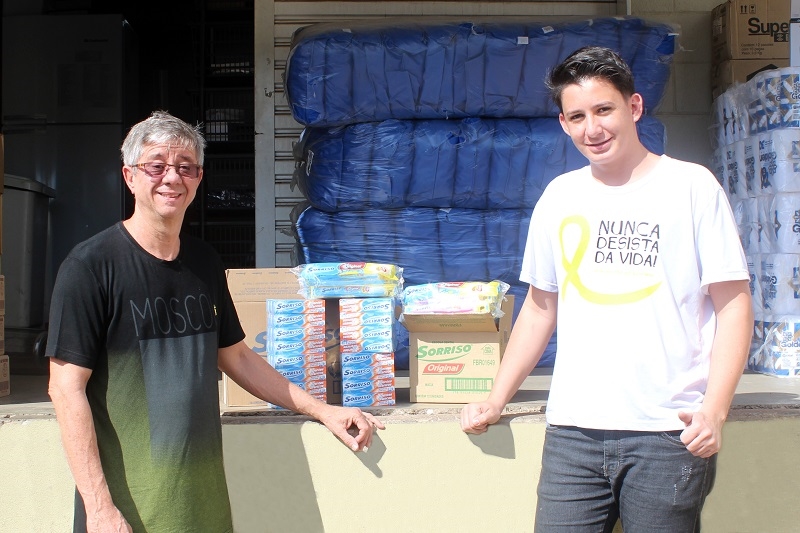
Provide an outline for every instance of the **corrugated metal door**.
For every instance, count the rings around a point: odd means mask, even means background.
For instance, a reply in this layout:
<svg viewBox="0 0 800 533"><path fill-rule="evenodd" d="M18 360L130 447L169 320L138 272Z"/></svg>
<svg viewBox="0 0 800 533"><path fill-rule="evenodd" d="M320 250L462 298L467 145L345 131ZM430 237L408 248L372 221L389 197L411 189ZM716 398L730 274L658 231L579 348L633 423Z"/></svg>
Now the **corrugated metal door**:
<svg viewBox="0 0 800 533"><path fill-rule="evenodd" d="M291 36L296 29L313 23L384 17L424 17L439 16L454 20L459 18L500 17L518 18L523 16L541 20L571 17L602 17L625 13L624 3L617 0L582 1L578 0L544 1L467 2L457 1L413 1L403 2L374 0L342 2L336 1L289 1L255 0L255 114L256 138L255 148L256 196L256 263L258 267L292 267L293 236L289 235L291 210L303 199L299 191L290 189L294 165L292 147L302 131L302 126L293 120L283 90L283 74L290 47Z"/></svg>

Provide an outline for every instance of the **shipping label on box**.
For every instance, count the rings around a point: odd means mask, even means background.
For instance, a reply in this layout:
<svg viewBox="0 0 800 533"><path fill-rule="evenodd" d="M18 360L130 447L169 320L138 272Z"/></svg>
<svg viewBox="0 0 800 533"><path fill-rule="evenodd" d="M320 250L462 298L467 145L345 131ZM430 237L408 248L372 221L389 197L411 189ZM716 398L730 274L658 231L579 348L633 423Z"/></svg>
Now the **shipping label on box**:
<svg viewBox="0 0 800 533"><path fill-rule="evenodd" d="M410 355L409 366L410 400L414 402L437 403L463 403L485 400L491 391L510 332L513 307L513 297L507 297L500 307L504 315L497 321L490 313L470 314L409 315L404 317L404 324L410 331Z"/></svg>
<svg viewBox="0 0 800 533"><path fill-rule="evenodd" d="M789 58L790 0L730 0L712 9L712 55L714 62L720 62L728 59Z"/></svg>
<svg viewBox="0 0 800 533"><path fill-rule="evenodd" d="M294 299L301 298L298 293L300 286L296 276L287 268L258 268L254 269L230 269L226 271L228 287L234 302L264 302L271 298L279 298Z"/></svg>
<svg viewBox="0 0 800 533"><path fill-rule="evenodd" d="M0 397L7 396L10 394L10 378L9 357L6 355L0 355Z"/></svg>

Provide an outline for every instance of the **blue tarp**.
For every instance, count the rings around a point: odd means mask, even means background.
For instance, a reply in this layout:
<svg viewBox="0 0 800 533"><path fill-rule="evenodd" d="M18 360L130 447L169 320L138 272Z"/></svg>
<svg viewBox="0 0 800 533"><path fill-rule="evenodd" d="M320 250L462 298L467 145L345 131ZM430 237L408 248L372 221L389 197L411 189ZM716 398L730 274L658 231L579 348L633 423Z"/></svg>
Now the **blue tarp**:
<svg viewBox="0 0 800 533"><path fill-rule="evenodd" d="M496 279L510 284L519 284L518 278L532 210L518 209L486 210L464 209L407 208L386 210L343 211L331 214L309 206L297 215L295 225L299 246L297 263L339 262L369 262L394 264L403 268L404 285L410 285L446 281L484 281Z"/></svg>
<svg viewBox="0 0 800 533"><path fill-rule="evenodd" d="M636 81L636 91L643 95L647 113L653 113L663 97L675 48L675 30L670 26L633 17L613 17L555 23L529 22L469 22L445 24L433 22L392 21L390 25L373 22L353 23L345 27L338 23L318 24L299 29L294 35L285 73L285 91L294 119L305 125L323 127L391 119L448 119L470 117L513 117L522 118L558 116L557 109L550 99L544 83L548 71L577 49L587 45L605 45L617 51L630 65Z"/></svg>
<svg viewBox="0 0 800 533"><path fill-rule="evenodd" d="M329 212L410 207L455 207L475 209L514 209L534 207L546 185L555 177L565 172L585 166L588 162L564 133L557 118L527 119L468 118L450 121L440 120L405 121L392 119L377 123L364 123L332 128L307 128L295 150L298 163L295 179L304 195L314 207ZM664 154L665 134L663 125L653 117L643 116L638 123L639 136L645 146L656 154Z"/></svg>

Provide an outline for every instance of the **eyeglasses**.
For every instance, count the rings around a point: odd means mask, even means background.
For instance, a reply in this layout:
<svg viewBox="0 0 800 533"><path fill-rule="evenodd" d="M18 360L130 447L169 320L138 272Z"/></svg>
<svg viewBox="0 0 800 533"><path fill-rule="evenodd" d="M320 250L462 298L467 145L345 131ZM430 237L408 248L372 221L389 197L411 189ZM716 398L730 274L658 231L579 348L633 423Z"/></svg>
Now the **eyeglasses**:
<svg viewBox="0 0 800 533"><path fill-rule="evenodd" d="M162 178L167 174L169 167L173 167L178 175L183 178L196 179L199 177L199 172L202 167L196 164L183 163L177 164L170 164L158 162L148 162L132 165L135 167L141 169L152 178Z"/></svg>

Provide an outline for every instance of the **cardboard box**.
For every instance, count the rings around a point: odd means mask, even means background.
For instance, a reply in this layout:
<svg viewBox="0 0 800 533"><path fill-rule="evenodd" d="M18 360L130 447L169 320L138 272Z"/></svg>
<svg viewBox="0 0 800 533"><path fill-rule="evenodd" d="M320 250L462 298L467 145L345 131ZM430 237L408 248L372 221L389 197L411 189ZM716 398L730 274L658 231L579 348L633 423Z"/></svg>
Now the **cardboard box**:
<svg viewBox="0 0 800 533"><path fill-rule="evenodd" d="M763 59L774 58L789 59L790 0L730 0L712 9L712 58L715 63L730 59Z"/></svg>
<svg viewBox="0 0 800 533"><path fill-rule="evenodd" d="M0 354L4 354L5 352L5 338L4 315L0 315Z"/></svg>
<svg viewBox="0 0 800 533"><path fill-rule="evenodd" d="M5 292L4 275L0 275L0 315L5 315Z"/></svg>
<svg viewBox="0 0 800 533"><path fill-rule="evenodd" d="M271 298L302 299L298 293L300 286L296 276L287 268L263 268L261 269L234 269L226 271L229 289L246 336L245 343L257 353L267 358L266 337L267 317L266 300ZM341 368L339 363L338 312L338 300L326 301L326 348L327 380L327 403L341 403ZM250 394L223 373L223 402L227 407L268 406L266 402Z"/></svg>
<svg viewBox="0 0 800 533"><path fill-rule="evenodd" d="M8 396L10 393L10 378L9 359L8 355L0 355L0 397Z"/></svg>
<svg viewBox="0 0 800 533"><path fill-rule="evenodd" d="M228 285L240 322L245 333L245 343L257 353L266 358L266 300L270 298L298 298L299 284L295 275L287 269L234 269L226 271ZM223 403L227 406L267 405L267 403L247 392L225 374L223 374Z"/></svg>
<svg viewBox="0 0 800 533"><path fill-rule="evenodd" d="M715 98L735 84L744 83L748 81L757 74L765 70L783 68L789 66L789 59L742 59L740 60L730 60L719 63L712 66L712 97Z"/></svg>
<svg viewBox="0 0 800 533"><path fill-rule="evenodd" d="M409 331L409 377L411 402L438 403L463 403L486 400L491 390L504 351L510 335L513 309L513 297L507 297L500 309L505 313L497 322L490 313L471 314L404 315L404 325Z"/></svg>

